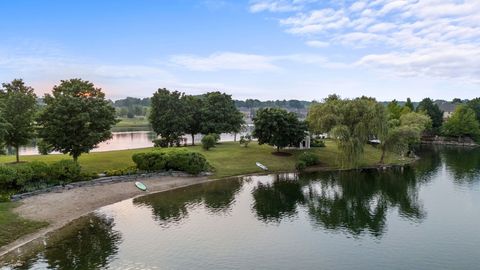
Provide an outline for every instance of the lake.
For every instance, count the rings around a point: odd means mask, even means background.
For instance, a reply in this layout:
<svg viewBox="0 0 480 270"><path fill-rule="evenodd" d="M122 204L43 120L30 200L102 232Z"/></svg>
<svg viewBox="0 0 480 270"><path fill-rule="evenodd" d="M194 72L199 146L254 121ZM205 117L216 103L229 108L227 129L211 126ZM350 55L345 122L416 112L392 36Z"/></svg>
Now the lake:
<svg viewBox="0 0 480 270"><path fill-rule="evenodd" d="M157 138L155 133L151 131L132 131L128 132L112 132L112 138L106 141L99 144L97 148L94 149L90 152L100 152L118 150L134 149L152 147L153 145L152 139L153 140ZM38 149L34 140L28 145L20 148L20 155L39 155ZM221 141L234 141L234 135L225 133L226 134L221 134ZM7 148L7 154L12 155L16 154L13 148ZM189 145L191 142L191 136L185 136ZM196 135L196 143L200 143L199 139L201 135ZM237 134L237 141L240 136L246 133ZM51 154L56 154L55 152Z"/></svg>
<svg viewBox="0 0 480 270"><path fill-rule="evenodd" d="M33 244L2 260L5 269L283 269L479 269L480 261L480 150L427 147L420 151L421 160L412 166L400 169L336 172L324 172L304 174L280 174L243 177L211 182L128 200L104 207L60 230L39 244Z"/></svg>

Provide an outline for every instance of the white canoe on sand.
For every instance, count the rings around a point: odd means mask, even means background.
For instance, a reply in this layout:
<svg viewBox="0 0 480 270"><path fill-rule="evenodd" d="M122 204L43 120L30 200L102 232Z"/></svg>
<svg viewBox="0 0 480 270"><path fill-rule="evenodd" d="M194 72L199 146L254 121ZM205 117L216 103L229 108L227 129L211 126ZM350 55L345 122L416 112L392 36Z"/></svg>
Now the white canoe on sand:
<svg viewBox="0 0 480 270"><path fill-rule="evenodd" d="M267 170L269 169L264 165L258 162L256 162L256 165L262 169L266 171Z"/></svg>

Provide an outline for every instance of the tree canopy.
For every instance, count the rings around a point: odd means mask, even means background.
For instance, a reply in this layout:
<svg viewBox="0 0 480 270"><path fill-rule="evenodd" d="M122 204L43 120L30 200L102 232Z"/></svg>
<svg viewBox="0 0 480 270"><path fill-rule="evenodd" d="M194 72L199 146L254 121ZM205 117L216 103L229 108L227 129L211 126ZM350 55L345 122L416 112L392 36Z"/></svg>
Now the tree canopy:
<svg viewBox="0 0 480 270"><path fill-rule="evenodd" d="M235 133L239 131L244 122L242 113L235 107L235 104L230 95L218 92L209 92L203 96L203 105L201 113L203 117L202 134L209 134L214 133L218 134L225 133Z"/></svg>
<svg viewBox="0 0 480 270"><path fill-rule="evenodd" d="M476 98L467 102L467 106L468 106L475 111L476 117L478 122L479 121L480 123L480 98Z"/></svg>
<svg viewBox="0 0 480 270"><path fill-rule="evenodd" d="M181 136L187 131L187 110L185 102L185 95L177 91L170 92L168 89L158 89L151 99L151 111L149 117L150 122L154 131L169 143L171 146L178 141Z"/></svg>
<svg viewBox="0 0 480 270"><path fill-rule="evenodd" d="M470 137L478 141L480 138L480 125L476 117L475 111L467 105L459 105L455 110L451 117L445 122L442 131L446 136L457 137Z"/></svg>
<svg viewBox="0 0 480 270"><path fill-rule="evenodd" d="M434 103L432 99L428 98L424 98L419 104L416 109L416 112L424 112L431 118L432 122L432 128L434 132L438 132L443 122L443 113L440 109L438 105Z"/></svg>
<svg viewBox="0 0 480 270"><path fill-rule="evenodd" d="M330 133L336 141L341 152L341 163L343 167L353 166L354 167L358 166L365 145L369 139L378 137L384 129L386 124L387 114L385 111L385 107L372 98L363 97L354 99L340 99L340 97L333 95L325 99L323 103L313 104L310 108L307 119L311 130L315 133Z"/></svg>
<svg viewBox="0 0 480 270"><path fill-rule="evenodd" d="M290 146L298 146L305 137L306 135L307 127L305 123L299 120L295 114L279 108L267 108L258 110L254 120L254 126L253 137L257 138L259 144L267 144L272 146L276 146L278 151L282 148Z"/></svg>
<svg viewBox="0 0 480 270"><path fill-rule="evenodd" d="M16 79L9 83L2 83L3 89L0 89L0 97L3 101L3 106L2 115L3 121L7 124L4 128L4 138L6 145L14 147L16 152L16 161L19 162L19 147L27 144L35 135L34 120L37 108L36 103L36 96L33 88L25 85L22 79Z"/></svg>
<svg viewBox="0 0 480 270"><path fill-rule="evenodd" d="M115 116L115 110L105 98L104 94L100 88L96 88L93 83L79 79L71 79L69 80L62 80L60 84L53 87L52 95L46 94L45 99L46 106L40 114L38 119L39 129L39 136L55 150L72 156L75 162L82 153L87 153L94 148L101 142L111 138L112 135L110 129L116 123Z"/></svg>

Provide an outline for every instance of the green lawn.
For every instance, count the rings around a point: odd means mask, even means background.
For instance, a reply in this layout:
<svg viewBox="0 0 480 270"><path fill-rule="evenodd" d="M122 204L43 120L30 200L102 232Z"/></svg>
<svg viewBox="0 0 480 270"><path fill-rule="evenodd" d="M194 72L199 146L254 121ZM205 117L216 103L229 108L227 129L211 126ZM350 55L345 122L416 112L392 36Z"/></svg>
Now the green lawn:
<svg viewBox="0 0 480 270"><path fill-rule="evenodd" d="M147 118L118 118L119 122L112 128L112 131L140 131L151 130L151 127L149 122Z"/></svg>
<svg viewBox="0 0 480 270"><path fill-rule="evenodd" d="M45 226L48 224L44 222L39 222L28 220L21 218L11 210L17 205L14 203L0 203L0 246L10 243L22 236L27 234L32 233Z"/></svg>
<svg viewBox="0 0 480 270"><path fill-rule="evenodd" d="M203 150L200 146L190 146L186 148L204 154L207 159L215 168L214 178L261 172L261 169L254 164L258 161L267 166L272 171L293 171L298 156L303 150L284 150L293 154L290 156L277 156L270 154L275 151L273 147L266 145L261 146L253 141L247 148L241 147L238 143L230 142L225 142L208 151ZM125 150L85 154L80 157L79 161L83 169L89 172L99 173L109 170L122 169L134 165L131 156L135 153L155 150L152 148L147 148L145 149ZM325 148L315 148L308 150L315 153L319 156L322 166L334 169L339 167L337 161L338 151L335 143L327 140ZM364 156L359 164L362 166L371 166L377 164L380 158L380 151L374 147L366 145ZM23 156L20 160L27 161L39 160L47 163L70 158L68 155L56 155L40 156ZM386 163L405 163L397 155L389 154L386 159ZM14 156L0 156L0 163L14 162Z"/></svg>

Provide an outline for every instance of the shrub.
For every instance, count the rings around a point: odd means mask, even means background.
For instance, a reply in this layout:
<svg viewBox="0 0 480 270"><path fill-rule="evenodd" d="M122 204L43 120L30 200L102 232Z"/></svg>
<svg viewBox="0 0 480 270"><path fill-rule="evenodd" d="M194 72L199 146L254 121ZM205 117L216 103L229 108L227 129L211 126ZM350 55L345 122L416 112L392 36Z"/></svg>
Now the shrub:
<svg viewBox="0 0 480 270"><path fill-rule="evenodd" d="M46 163L38 161L33 161L27 164L32 170L33 174L32 177L31 182L38 183L43 182L47 183L51 181L52 180L51 175L51 170L49 166Z"/></svg>
<svg viewBox="0 0 480 270"><path fill-rule="evenodd" d="M325 146L325 141L321 139L313 139L311 142L311 147L325 147L326 145Z"/></svg>
<svg viewBox="0 0 480 270"><path fill-rule="evenodd" d="M211 148L215 146L216 142L216 140L214 136L210 134L205 136L204 136L201 141L203 149L207 150L207 151Z"/></svg>
<svg viewBox="0 0 480 270"><path fill-rule="evenodd" d="M127 175L131 175L137 173L137 168L134 166L130 166L132 167L123 168L125 169L111 170L105 171L105 174L108 176L116 176Z"/></svg>
<svg viewBox="0 0 480 270"><path fill-rule="evenodd" d="M319 163L319 159L318 156L313 153L309 152L303 152L300 156L298 161L297 162L296 166L297 170L302 170L309 166L311 166L315 165Z"/></svg>
<svg viewBox="0 0 480 270"><path fill-rule="evenodd" d="M2 186L4 188L8 188L13 187L16 176L16 170L10 166L0 165L0 186Z"/></svg>
<svg viewBox="0 0 480 270"><path fill-rule="evenodd" d="M168 140L164 138L158 138L160 139L155 139L153 140L154 146L155 147L167 148L169 143L168 144Z"/></svg>
<svg viewBox="0 0 480 270"><path fill-rule="evenodd" d="M14 185L19 188L20 188L28 184L32 180L34 173L32 169L29 165L25 164L14 165L13 167L16 172L14 180Z"/></svg>
<svg viewBox="0 0 480 270"><path fill-rule="evenodd" d="M45 140L38 139L37 143L37 147L40 154L42 155L46 155L50 154L53 150L53 146L52 146L44 141Z"/></svg>
<svg viewBox="0 0 480 270"><path fill-rule="evenodd" d="M133 155L132 158L138 169L144 171L160 171L165 169L166 168L167 158L166 154L162 152L149 152L145 153L138 153Z"/></svg>
<svg viewBox="0 0 480 270"><path fill-rule="evenodd" d="M300 171L304 170L307 166L305 162L305 161L299 160L299 162L298 160L296 164L296 168L299 172Z"/></svg>
<svg viewBox="0 0 480 270"><path fill-rule="evenodd" d="M68 183L82 180L81 168L80 165L72 160L60 160L60 161L53 163L50 168L51 170L51 176L52 180L58 183Z"/></svg>
<svg viewBox="0 0 480 270"><path fill-rule="evenodd" d="M218 143L219 142L221 138L219 134L215 133L211 133L207 135L211 135L215 140L215 143Z"/></svg>
<svg viewBox="0 0 480 270"><path fill-rule="evenodd" d="M166 153L162 152L158 152L138 153L132 156L132 158L139 170L154 172L154 171L171 170L183 171L192 174L196 174L209 169L208 163L203 155L199 153L182 150L177 150L173 151L170 151ZM107 172L107 174L113 175L120 172Z"/></svg>
<svg viewBox="0 0 480 270"><path fill-rule="evenodd" d="M249 146L248 145L252 140L252 139L251 135L240 136L240 142L239 140L240 145L244 145L245 148Z"/></svg>
<svg viewBox="0 0 480 270"><path fill-rule="evenodd" d="M174 170L183 171L192 174L197 174L203 171L208 170L208 162L202 154L194 152L184 151L173 151L168 153L168 157L167 168Z"/></svg>

